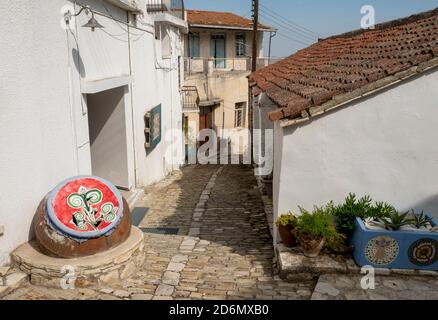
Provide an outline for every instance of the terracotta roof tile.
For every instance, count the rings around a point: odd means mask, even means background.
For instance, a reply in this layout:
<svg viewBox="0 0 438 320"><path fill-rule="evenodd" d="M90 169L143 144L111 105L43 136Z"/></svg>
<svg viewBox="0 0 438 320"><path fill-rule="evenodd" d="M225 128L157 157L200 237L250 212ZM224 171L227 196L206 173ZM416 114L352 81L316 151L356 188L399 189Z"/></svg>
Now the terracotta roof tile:
<svg viewBox="0 0 438 320"><path fill-rule="evenodd" d="M242 28L252 30L253 24L252 20L242 17L233 13L227 12L199 11L201 10L187 10L187 17L189 25L216 26L221 26L229 28ZM262 30L275 30L275 28L265 25L259 24L259 28Z"/></svg>
<svg viewBox="0 0 438 320"><path fill-rule="evenodd" d="M341 94L346 94L369 84L377 81L438 57L438 8L431 11L378 25L374 30L359 30L325 39L277 63L264 68L250 75L250 82L258 87L257 92L264 91L281 109L269 115L272 120L300 117L302 113L311 107L318 106Z"/></svg>

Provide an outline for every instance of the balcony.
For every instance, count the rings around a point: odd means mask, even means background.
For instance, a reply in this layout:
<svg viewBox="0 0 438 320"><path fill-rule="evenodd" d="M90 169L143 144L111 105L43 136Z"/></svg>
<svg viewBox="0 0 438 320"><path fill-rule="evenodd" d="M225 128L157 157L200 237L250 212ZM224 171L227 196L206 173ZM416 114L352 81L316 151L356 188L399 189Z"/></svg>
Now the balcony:
<svg viewBox="0 0 438 320"><path fill-rule="evenodd" d="M182 0L147 0L147 9L148 13L154 14L155 13L168 13L182 20L185 20L185 10L184 1Z"/></svg>
<svg viewBox="0 0 438 320"><path fill-rule="evenodd" d="M204 74L222 73L239 72L251 72L252 64L252 57L239 57L235 58L227 58L223 59L207 58L184 58L184 68L185 76L188 76ZM268 65L268 58L257 58L257 69L261 68Z"/></svg>
<svg viewBox="0 0 438 320"><path fill-rule="evenodd" d="M184 113L195 112L199 112L199 105L200 101L198 92L197 87L193 86L184 86L181 91L182 104L183 110Z"/></svg>

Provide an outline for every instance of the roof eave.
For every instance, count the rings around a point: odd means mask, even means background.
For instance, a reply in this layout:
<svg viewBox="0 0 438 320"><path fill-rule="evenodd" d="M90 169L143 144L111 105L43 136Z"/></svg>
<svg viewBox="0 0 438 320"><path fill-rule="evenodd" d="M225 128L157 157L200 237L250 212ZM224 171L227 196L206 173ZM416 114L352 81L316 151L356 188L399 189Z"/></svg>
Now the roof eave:
<svg viewBox="0 0 438 320"><path fill-rule="evenodd" d="M189 22L189 27L191 28L195 28L214 29L218 29L237 30L251 31L254 29L251 27L242 27L236 26L216 25L196 24L190 24ZM264 32L275 32L278 30L274 28L258 28L259 31Z"/></svg>
<svg viewBox="0 0 438 320"><path fill-rule="evenodd" d="M286 118L278 120L281 127L288 127L300 124L311 120L328 112L342 107L358 100L380 92L388 88L396 85L406 80L424 73L427 71L438 67L438 57L435 57L430 60L385 78L368 84L354 91L336 96L327 102L323 104L309 108L307 112L302 114L308 115L305 117L290 119Z"/></svg>

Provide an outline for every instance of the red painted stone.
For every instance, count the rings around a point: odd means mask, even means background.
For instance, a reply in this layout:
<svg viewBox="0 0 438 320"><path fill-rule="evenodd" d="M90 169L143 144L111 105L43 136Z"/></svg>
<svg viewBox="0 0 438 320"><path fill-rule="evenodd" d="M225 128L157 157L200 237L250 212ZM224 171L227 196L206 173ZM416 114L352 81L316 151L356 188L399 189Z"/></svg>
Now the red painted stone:
<svg viewBox="0 0 438 320"><path fill-rule="evenodd" d="M131 217L129 207L117 188L110 182L98 177L75 177L64 181L54 188L41 203L37 212L35 224L35 232L41 251L49 255L65 258L82 257L106 251L122 243L129 237L131 229Z"/></svg>

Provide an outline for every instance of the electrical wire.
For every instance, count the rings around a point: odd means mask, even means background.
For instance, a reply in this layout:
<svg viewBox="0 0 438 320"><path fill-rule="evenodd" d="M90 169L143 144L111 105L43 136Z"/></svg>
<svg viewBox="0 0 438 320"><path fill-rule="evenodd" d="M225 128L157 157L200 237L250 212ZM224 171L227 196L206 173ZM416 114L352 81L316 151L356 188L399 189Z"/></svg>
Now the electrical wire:
<svg viewBox="0 0 438 320"><path fill-rule="evenodd" d="M105 5L104 0L100 0L101 3L103 7L107 13L107 16L104 15L93 11L94 13L108 18L114 21L117 26L125 32L129 32L129 28L131 28L136 29L145 32L153 33L149 30L147 30L139 28L121 20L115 18L111 13L107 6ZM135 36L140 36L140 34L135 34L135 33L131 31L131 33ZM125 29L122 25L122 24L128 27L128 29Z"/></svg>
<svg viewBox="0 0 438 320"><path fill-rule="evenodd" d="M275 16L271 15L268 13L262 12L261 17L272 22L272 23L280 25L283 28L293 33L297 36L304 38L307 40L315 41L319 37L307 35L303 33L299 33L301 32L294 29L293 29L284 23L277 19L276 18Z"/></svg>
<svg viewBox="0 0 438 320"><path fill-rule="evenodd" d="M133 26L128 23L119 20L112 16L109 10L103 2L103 0L101 0L101 2L104 8L109 16L110 19L114 20L123 31L128 32L129 32L129 29L125 30L121 24L128 26L128 28L133 28L135 29L144 31L154 35L153 43L154 47L155 65L156 69L160 69L169 72L173 71L177 69L177 66L171 63L170 67L163 66L159 61L157 56L155 35L155 31L153 32L136 27ZM135 42L141 39L144 34L139 35L132 32L133 36L134 35L139 37L134 40L131 41ZM170 30L167 30L168 36L169 38L171 43L173 43L173 40L169 31ZM140 21L141 24L145 26L154 27L153 25L147 24ZM172 45L171 47L171 53L173 50Z"/></svg>
<svg viewBox="0 0 438 320"><path fill-rule="evenodd" d="M293 38L280 32L277 32L277 36L278 34L279 36L295 42L299 42L298 43L307 47L307 46L311 45L311 44L303 42L299 40Z"/></svg>
<svg viewBox="0 0 438 320"><path fill-rule="evenodd" d="M291 26L295 26L295 28L299 28L300 29L304 31L302 32L306 32L317 37L324 37L323 35L317 32L313 31L294 22L289 19L288 19L274 11L268 7L262 4L260 4L260 7L266 11L272 12L270 13L274 15L275 15L278 19L283 21L283 22L288 24Z"/></svg>
<svg viewBox="0 0 438 320"><path fill-rule="evenodd" d="M132 25L127 22L120 20L112 16L108 9L102 1L102 4L104 8L107 12L108 14L101 13L91 9L90 8L77 3L75 0L74 4L82 8L87 8L91 11L96 15L101 16L114 21L125 33L129 32L127 28L126 30L123 26L119 25L122 24L128 27L129 28L134 29L148 33L154 35L154 31L148 30L141 28ZM153 25L142 23L143 25L148 26L152 28L154 26ZM131 30L131 33L137 36L140 36L140 34L134 34Z"/></svg>
<svg viewBox="0 0 438 320"><path fill-rule="evenodd" d="M158 60L156 48L155 31L148 30L137 27L132 25L127 22L119 20L112 15L109 10L103 2L103 0L100 0L107 14L100 13L89 9L91 11L95 14L109 19L114 21L125 33L130 33L138 37L131 41L135 42L141 39L146 32L154 36L153 45L154 49L155 65L156 69L160 69L168 72L176 70L177 66L172 66L168 67L161 65ZM105 33L114 39L124 42L129 42L130 40L119 39L119 37L123 35L114 35L102 29L100 30ZM144 32L141 34L136 34L132 32L129 28L139 30ZM154 27L154 25L149 24L139 21L142 25L150 27ZM81 7L85 7L83 5L79 4L75 1L75 4ZM126 30L121 24L122 24L128 27ZM170 32L168 31L169 39L170 37ZM173 48L170 49L173 50Z"/></svg>
<svg viewBox="0 0 438 320"><path fill-rule="evenodd" d="M296 38L295 35L290 35L288 31L288 30L280 28L279 27L274 25L274 26L278 28L278 29L277 34L281 35L282 33L283 35L287 34L287 37L291 40L307 46L308 46L316 42L318 40L314 39L312 40L302 39ZM284 33L281 32L285 31L284 32Z"/></svg>
<svg viewBox="0 0 438 320"><path fill-rule="evenodd" d="M109 36L115 40L126 43L129 43L130 41L135 42L139 41L146 33L145 32L139 35L137 38L129 40L127 39L122 39L119 37L124 37L127 35L125 34L115 35L110 33L103 29L99 30L101 31Z"/></svg>

